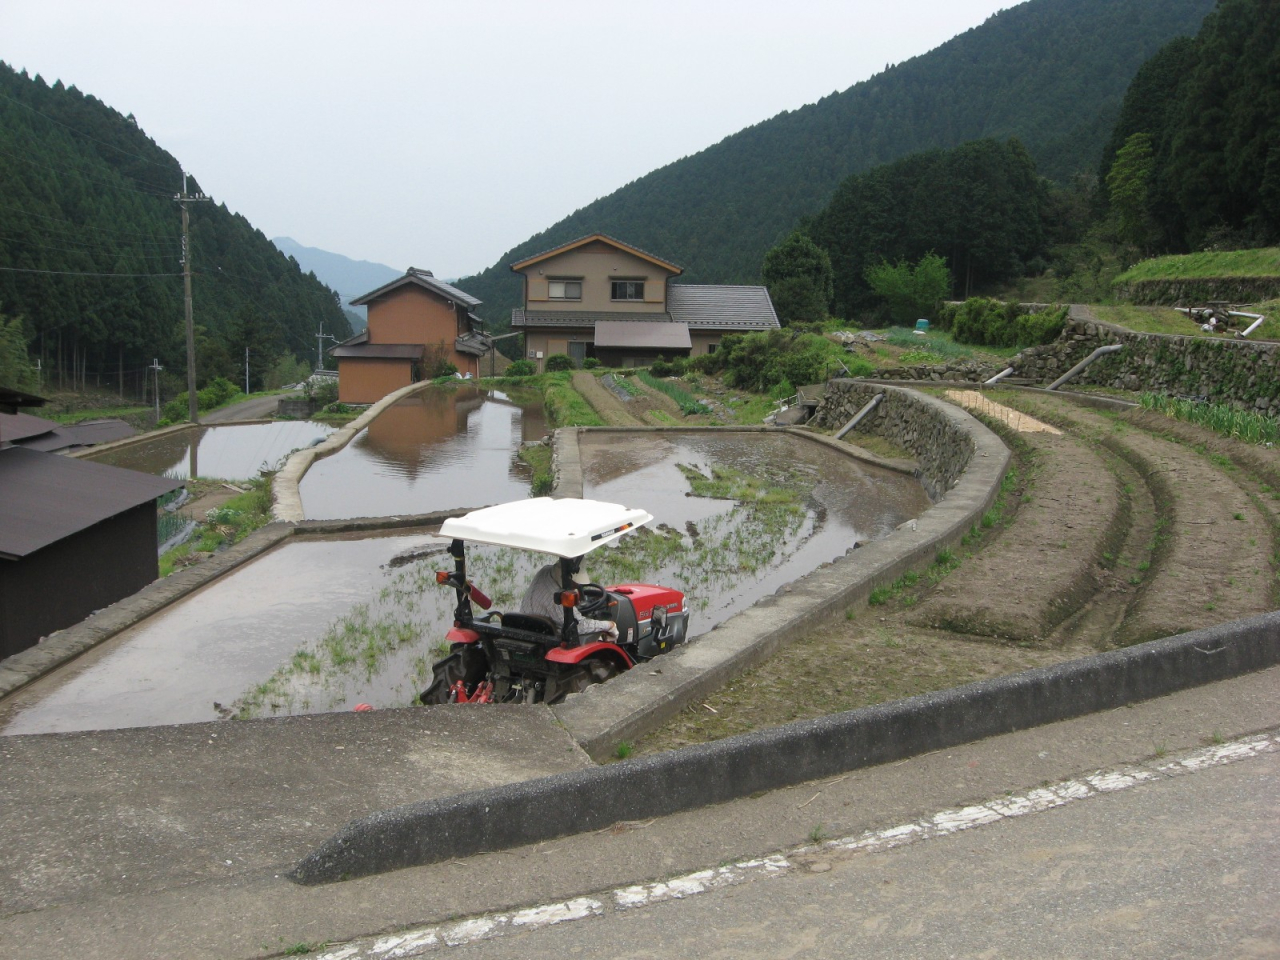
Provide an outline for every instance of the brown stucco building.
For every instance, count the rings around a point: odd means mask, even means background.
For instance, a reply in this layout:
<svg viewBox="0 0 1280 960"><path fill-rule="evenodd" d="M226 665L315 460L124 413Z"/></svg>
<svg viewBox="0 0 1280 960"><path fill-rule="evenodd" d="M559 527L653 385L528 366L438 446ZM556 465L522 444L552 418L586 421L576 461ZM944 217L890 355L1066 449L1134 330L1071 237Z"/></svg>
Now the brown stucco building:
<svg viewBox="0 0 1280 960"><path fill-rule="evenodd" d="M4 507L0 511L0 659L34 645L40 637L78 622L94 612L138 591L158 576L156 498L182 485L179 481L15 446L0 447L0 490L4 490Z"/></svg>
<svg viewBox="0 0 1280 960"><path fill-rule="evenodd" d="M471 311L482 302L459 289L435 278L430 271L410 268L404 276L350 302L368 307L367 330L334 347L328 352L338 360L340 402L369 404L428 375L439 360L453 363L461 375L481 376L480 359L488 353L492 345L482 331L482 321Z"/></svg>
<svg viewBox="0 0 1280 960"><path fill-rule="evenodd" d="M578 363L593 356L609 367L644 366L658 357L698 356L715 350L724 334L778 329L780 325L766 289L762 286L677 284L672 281L683 272L680 266L603 234L593 234L510 265L524 279L523 307L512 311L512 329L525 332L526 357L543 369L548 355L566 353Z"/></svg>

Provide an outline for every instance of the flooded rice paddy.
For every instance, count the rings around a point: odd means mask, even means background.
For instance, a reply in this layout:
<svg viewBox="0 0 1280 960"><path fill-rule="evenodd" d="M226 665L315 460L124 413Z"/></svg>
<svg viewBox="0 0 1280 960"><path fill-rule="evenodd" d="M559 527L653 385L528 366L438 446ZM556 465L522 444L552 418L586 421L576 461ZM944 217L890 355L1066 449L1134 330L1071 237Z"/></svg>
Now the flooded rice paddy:
<svg viewBox="0 0 1280 960"><path fill-rule="evenodd" d="M540 440L548 431L540 395L523 396L470 387L425 390L388 408L340 452L315 463L299 484L305 516L309 519L338 519L424 513L453 508L489 505L526 497L529 490L529 469L515 457L522 440Z"/></svg>
<svg viewBox="0 0 1280 960"><path fill-rule="evenodd" d="M5 702L0 711L0 731L6 734L99 728L344 710L363 702L378 707L408 706L426 683L452 617L453 593L435 584L434 571L450 566L442 541L418 532L407 536L289 543L204 589ZM920 485L906 476L859 463L800 438L771 434L600 434L583 437L584 496L644 507L656 516L653 524L587 556L583 570L598 582L655 581L685 590L692 610L691 635L695 637L780 587L863 542L882 537L930 505ZM497 609L512 609L544 556L494 546L468 549L470 579L493 598ZM446 495L459 505L480 505L467 492L491 489L462 478ZM519 429L507 413L508 431Z"/></svg>
<svg viewBox="0 0 1280 960"><path fill-rule="evenodd" d="M275 423L208 426L173 433L106 452L90 458L98 462L147 473L182 479L197 477L227 480L248 480L257 477L260 472L276 469L292 451L311 446L333 433L335 428L327 424L311 421L284 421Z"/></svg>

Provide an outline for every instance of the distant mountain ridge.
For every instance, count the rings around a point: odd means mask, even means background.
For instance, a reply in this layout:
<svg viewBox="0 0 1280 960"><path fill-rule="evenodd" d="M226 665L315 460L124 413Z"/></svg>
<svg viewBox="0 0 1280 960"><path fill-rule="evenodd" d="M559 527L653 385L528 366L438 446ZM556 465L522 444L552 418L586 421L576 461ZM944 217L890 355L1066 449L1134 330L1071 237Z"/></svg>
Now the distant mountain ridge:
<svg viewBox="0 0 1280 960"><path fill-rule="evenodd" d="M181 219L173 197L184 183L181 164L141 130L133 118L59 80L51 84L0 62L0 273L0 310L20 318L32 358L40 360L47 385L121 384L121 393L141 394L160 361L162 390L183 381L186 365ZM258 376L286 351L304 359L314 355L318 321L335 336L350 336L350 327L331 290L279 252L247 219L220 202L190 203L190 240L197 370L201 384L215 375L241 379L246 348L251 350ZM195 177L185 178L190 195L201 193Z"/></svg>
<svg viewBox="0 0 1280 960"><path fill-rule="evenodd" d="M479 312L499 328L509 323L510 308L519 305L520 285L508 264L595 231L607 233L685 266L682 282L756 282L762 255L802 218L821 210L843 178L920 150L951 147L977 139L1019 137L1035 159L1040 173L1060 180L1095 171L1129 83L1142 63L1171 38L1194 33L1216 0L1031 0L999 13L934 50L893 67L844 91L749 127L692 156L671 163L586 206L508 251L495 265L457 284L485 302Z"/></svg>
<svg viewBox="0 0 1280 960"><path fill-rule="evenodd" d="M367 310L363 307L350 307L350 301L403 275L402 271L381 263L363 260L357 260L326 250L302 245L291 237L273 237L271 242L283 253L294 258L304 271L312 272L325 284L338 292L342 299L343 308L365 320Z"/></svg>

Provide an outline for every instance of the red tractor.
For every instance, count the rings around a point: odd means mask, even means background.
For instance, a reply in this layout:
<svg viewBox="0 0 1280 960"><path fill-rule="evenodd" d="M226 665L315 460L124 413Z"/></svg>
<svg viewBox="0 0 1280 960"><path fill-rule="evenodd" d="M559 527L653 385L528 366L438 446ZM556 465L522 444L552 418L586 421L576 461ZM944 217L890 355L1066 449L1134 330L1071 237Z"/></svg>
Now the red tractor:
<svg viewBox="0 0 1280 960"><path fill-rule="evenodd" d="M651 584L628 583L606 586L574 582L582 556L653 520L646 511L598 501L540 498L497 505L444 521L440 534L453 539L449 548L455 570L437 572L437 583L454 588L457 598L453 626L446 635L451 652L433 666L433 683L419 696L423 704L511 702L520 703L553 703L653 658L686 641L689 615L683 592ZM492 611L489 599L467 579L465 545L468 541L530 550L558 557L557 583L565 586L552 596L560 620L536 614ZM584 620L612 621L617 633L579 635ZM488 612L477 618L474 605Z"/></svg>

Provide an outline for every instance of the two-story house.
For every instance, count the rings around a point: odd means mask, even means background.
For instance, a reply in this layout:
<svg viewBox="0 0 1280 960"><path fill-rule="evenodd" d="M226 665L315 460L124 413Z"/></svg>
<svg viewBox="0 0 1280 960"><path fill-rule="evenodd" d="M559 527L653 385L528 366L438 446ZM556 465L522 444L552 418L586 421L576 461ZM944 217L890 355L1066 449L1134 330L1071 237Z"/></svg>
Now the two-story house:
<svg viewBox="0 0 1280 960"><path fill-rule="evenodd" d="M395 390L424 378L442 361L452 362L461 374L480 377L480 359L491 349L491 341L482 333L482 321L471 311L482 302L459 289L435 278L430 271L410 268L405 275L351 301L353 305L368 306L367 330L328 350L338 360L340 401L350 403L373 403Z"/></svg>
<svg viewBox="0 0 1280 960"><path fill-rule="evenodd" d="M595 357L608 367L645 366L658 357L696 356L714 351L725 333L761 331L780 328L767 288L760 286L679 284L672 281L683 272L682 267L603 234L593 234L512 264L511 269L523 277L523 307L513 310L512 329L525 332L526 357L543 369L548 355L566 353L579 364L587 357Z"/></svg>

